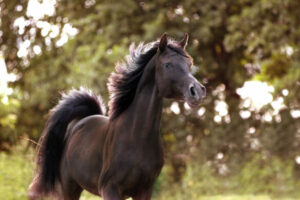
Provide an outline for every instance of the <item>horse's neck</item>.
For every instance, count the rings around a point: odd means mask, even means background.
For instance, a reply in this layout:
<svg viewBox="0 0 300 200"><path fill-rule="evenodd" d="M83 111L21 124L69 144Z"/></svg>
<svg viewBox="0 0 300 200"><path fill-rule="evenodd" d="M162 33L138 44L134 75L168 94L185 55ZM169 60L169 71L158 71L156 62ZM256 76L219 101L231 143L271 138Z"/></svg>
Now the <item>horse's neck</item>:
<svg viewBox="0 0 300 200"><path fill-rule="evenodd" d="M154 132L159 132L160 123L162 111L162 98L158 97L158 93L157 88L153 85L145 85L140 91L137 95L137 98L135 106L136 114L134 118L135 119L137 123L141 123L144 127L139 131L143 132L147 134L147 132L151 132L150 135Z"/></svg>
<svg viewBox="0 0 300 200"><path fill-rule="evenodd" d="M142 76L134 99L130 107L131 112L132 110L131 118L129 123L129 130L131 130L131 134L136 137L140 137L144 138L151 139L151 138L156 139L159 137L160 131L159 132L162 112L162 104L163 102L162 97L159 97L157 88L155 84L155 72L154 59L152 59L147 66Z"/></svg>

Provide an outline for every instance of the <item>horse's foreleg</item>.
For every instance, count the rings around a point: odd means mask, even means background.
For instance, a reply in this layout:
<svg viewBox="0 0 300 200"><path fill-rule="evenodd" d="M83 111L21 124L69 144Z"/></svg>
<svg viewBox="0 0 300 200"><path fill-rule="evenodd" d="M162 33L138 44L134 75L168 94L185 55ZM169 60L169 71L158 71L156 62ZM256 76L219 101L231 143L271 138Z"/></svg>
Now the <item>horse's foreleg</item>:
<svg viewBox="0 0 300 200"><path fill-rule="evenodd" d="M152 190L148 190L150 191L144 192L132 198L134 200L150 200L152 195Z"/></svg>
<svg viewBox="0 0 300 200"><path fill-rule="evenodd" d="M152 188L150 189L149 190L142 193L134 197L133 196L133 200L150 200L152 195Z"/></svg>
<svg viewBox="0 0 300 200"><path fill-rule="evenodd" d="M112 186L106 186L103 190L102 188L102 192L101 196L103 197L103 200L123 200L123 197L122 199L120 193L116 187Z"/></svg>

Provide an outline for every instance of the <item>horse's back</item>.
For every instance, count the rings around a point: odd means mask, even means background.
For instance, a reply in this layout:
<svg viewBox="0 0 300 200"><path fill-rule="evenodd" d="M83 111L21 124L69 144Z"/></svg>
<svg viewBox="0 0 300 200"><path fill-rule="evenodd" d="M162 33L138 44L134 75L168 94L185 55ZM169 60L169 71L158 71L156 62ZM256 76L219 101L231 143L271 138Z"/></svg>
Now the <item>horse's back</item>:
<svg viewBox="0 0 300 200"><path fill-rule="evenodd" d="M80 186L89 191L93 193L97 193L97 186L98 180L102 165L102 152L108 120L107 116L97 115L93 115L74 122L69 129L69 135L68 142L65 154L64 164L62 166L62 170L61 172L66 174L76 181Z"/></svg>
<svg viewBox="0 0 300 200"><path fill-rule="evenodd" d="M73 127L71 131L72 131L72 134L77 133L75 132L81 131L80 130L88 133L95 130L96 129L103 129L106 124L107 126L108 121L108 117L103 115L91 115L76 122L76 123Z"/></svg>

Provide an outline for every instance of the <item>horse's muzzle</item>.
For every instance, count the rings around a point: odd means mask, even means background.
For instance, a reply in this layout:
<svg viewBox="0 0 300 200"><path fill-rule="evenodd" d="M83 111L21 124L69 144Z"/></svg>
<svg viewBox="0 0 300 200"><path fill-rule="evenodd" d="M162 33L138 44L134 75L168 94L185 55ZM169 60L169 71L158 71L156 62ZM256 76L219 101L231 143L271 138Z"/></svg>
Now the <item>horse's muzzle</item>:
<svg viewBox="0 0 300 200"><path fill-rule="evenodd" d="M206 89L202 84L195 80L190 83L188 87L188 91L186 96L186 100L190 107L197 107L204 98L205 98L206 94Z"/></svg>

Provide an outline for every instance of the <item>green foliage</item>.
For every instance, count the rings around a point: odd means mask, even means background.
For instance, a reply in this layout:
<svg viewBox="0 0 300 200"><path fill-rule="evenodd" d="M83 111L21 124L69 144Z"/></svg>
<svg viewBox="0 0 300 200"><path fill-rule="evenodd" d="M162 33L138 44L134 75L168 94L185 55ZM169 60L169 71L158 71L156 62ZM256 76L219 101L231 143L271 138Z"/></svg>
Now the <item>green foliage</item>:
<svg viewBox="0 0 300 200"><path fill-rule="evenodd" d="M3 93L0 93L0 145L0 149L8 149L11 143L15 143L17 141L16 126L18 114L18 110L20 105L20 103L16 95L7 95Z"/></svg>
<svg viewBox="0 0 300 200"><path fill-rule="evenodd" d="M272 57L262 65L262 75L266 76L265 78L261 78L268 81L271 81L277 78L281 78L287 74L289 70L290 65L291 65L290 61L287 57L286 55L278 54L274 54L276 55L272 55Z"/></svg>

